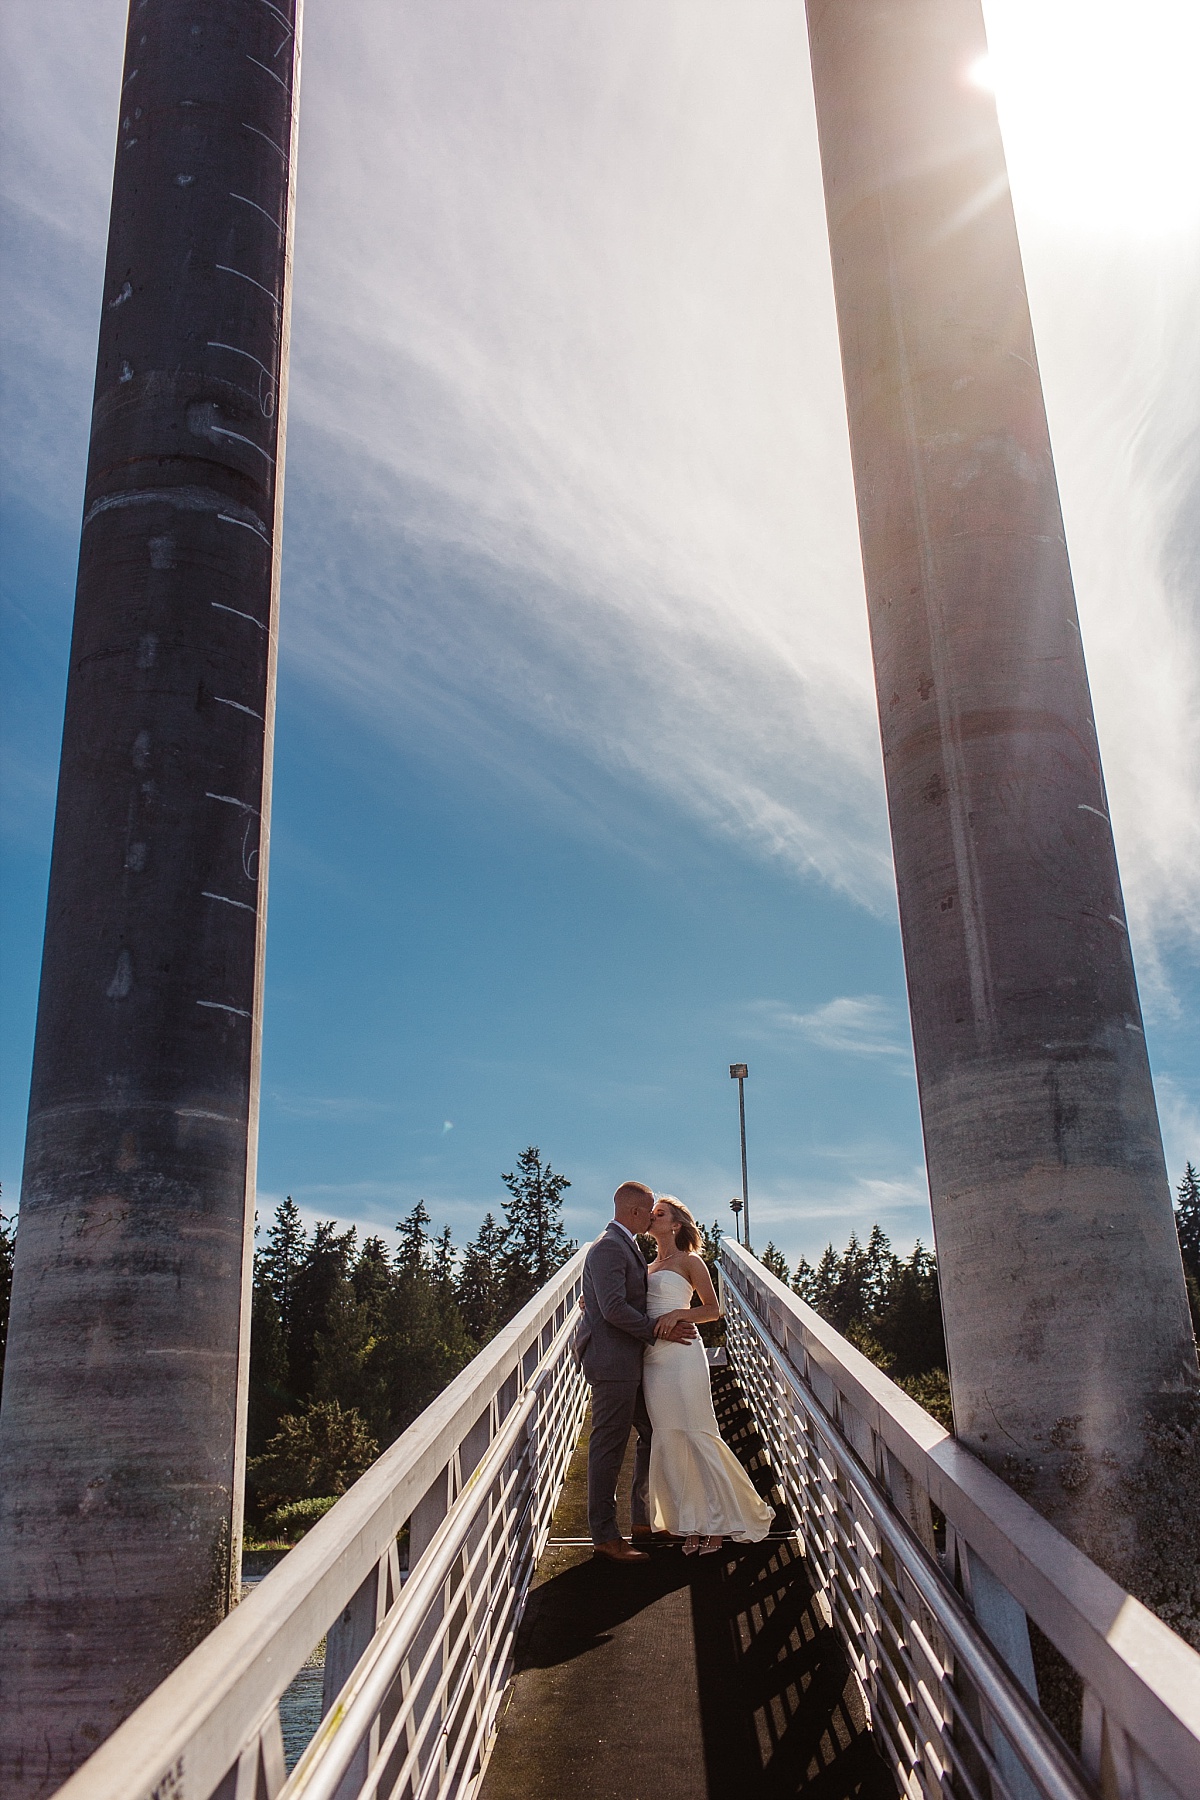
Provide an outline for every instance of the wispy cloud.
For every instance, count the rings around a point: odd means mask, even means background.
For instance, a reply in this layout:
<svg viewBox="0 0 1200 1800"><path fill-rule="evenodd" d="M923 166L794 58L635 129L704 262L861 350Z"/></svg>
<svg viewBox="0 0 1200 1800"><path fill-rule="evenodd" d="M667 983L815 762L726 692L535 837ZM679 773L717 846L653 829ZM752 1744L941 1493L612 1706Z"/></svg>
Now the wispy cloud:
<svg viewBox="0 0 1200 1800"><path fill-rule="evenodd" d="M797 1038L828 1050L853 1056L895 1058L911 1061L911 1050L904 1025L893 1006L879 995L839 996L809 1011L796 1011L780 1001L762 1000L748 1007L752 1030L759 1034Z"/></svg>
<svg viewBox="0 0 1200 1800"><path fill-rule="evenodd" d="M814 1259L828 1241L840 1250L854 1231L863 1239L878 1222L899 1252L906 1253L918 1238L928 1246L933 1242L927 1183L922 1167L861 1174L846 1180L822 1180L812 1176L797 1184L776 1184L753 1195L754 1246L758 1249L770 1237L793 1263L801 1254Z"/></svg>
<svg viewBox="0 0 1200 1800"><path fill-rule="evenodd" d="M398 1104L393 1101L376 1100L359 1096L328 1096L299 1094L273 1089L264 1097L276 1112L288 1118L326 1121L353 1120L390 1114L398 1111Z"/></svg>
<svg viewBox="0 0 1200 1800"><path fill-rule="evenodd" d="M325 88L307 91L305 205L298 265L297 404L304 429L327 437L322 479L352 477L358 533L294 591L294 653L386 721L440 715L483 757L532 766L551 783L566 754L657 791L715 829L880 909L893 903L802 13L766 2L750 10L663 2L571 11L519 4L457 36L450 6L367 20L323 48ZM1025 207L1026 254L1131 915L1144 961L1198 927L1188 875L1200 849L1194 596L1197 564L1179 529L1195 479L1192 323L1198 297L1191 241L1073 234ZM350 631L330 614L330 595L352 593ZM342 204L353 187L372 196L369 209Z"/></svg>
<svg viewBox="0 0 1200 1800"><path fill-rule="evenodd" d="M532 782L584 820L600 816L619 787L656 795L710 829L881 911L894 904L802 12L785 0L732 9L716 0L609 0L592 5L369 0L356 10L315 9L307 19L283 647L318 695L336 692L385 730ZM1200 703L1195 596L1200 575L1195 232L1139 238L1048 225L1018 181L1025 257L1129 910L1143 973L1166 990L1156 957L1200 933L1192 873L1200 858ZM11 7L6 191L20 276L10 278L10 482L71 521L78 508L124 11L120 1L19 0ZM1122 33L1122 57L1140 54L1137 31ZM989 18L1021 10L993 0Z"/></svg>

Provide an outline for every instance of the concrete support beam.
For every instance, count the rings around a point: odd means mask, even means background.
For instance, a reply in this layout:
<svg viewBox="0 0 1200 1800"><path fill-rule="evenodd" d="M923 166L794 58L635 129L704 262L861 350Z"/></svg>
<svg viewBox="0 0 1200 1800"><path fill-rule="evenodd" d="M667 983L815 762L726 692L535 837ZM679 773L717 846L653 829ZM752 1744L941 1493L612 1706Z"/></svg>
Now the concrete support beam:
<svg viewBox="0 0 1200 1800"><path fill-rule="evenodd" d="M238 1579L281 511L299 49L298 0L132 0L125 58L0 1441L0 1616L4 1617L0 1786L8 1800L47 1795L225 1614Z"/></svg>
<svg viewBox="0 0 1200 1800"><path fill-rule="evenodd" d="M1153 1599L1172 1549L1142 1536L1144 1485L1176 1480L1156 1452L1157 1432L1195 1394L1196 1364L995 101L970 75L987 48L979 0L807 0L813 73L906 968L958 1434L1121 1580ZM1178 1496L1184 1520L1200 1506L1195 1492Z"/></svg>

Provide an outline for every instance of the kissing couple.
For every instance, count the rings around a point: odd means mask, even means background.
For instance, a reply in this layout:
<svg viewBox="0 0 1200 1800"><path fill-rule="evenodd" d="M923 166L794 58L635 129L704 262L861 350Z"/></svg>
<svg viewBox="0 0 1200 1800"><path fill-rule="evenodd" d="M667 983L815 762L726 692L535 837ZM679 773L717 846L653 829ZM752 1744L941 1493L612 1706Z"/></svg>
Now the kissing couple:
<svg viewBox="0 0 1200 1800"><path fill-rule="evenodd" d="M709 1364L695 1325L722 1317L707 1265L698 1253L702 1239L690 1210L672 1196L658 1196L641 1182L625 1182L615 1191L613 1220L586 1253L581 1317L573 1352L592 1390L592 1419L588 1458L588 1520L595 1553L619 1562L647 1561L646 1551L636 1546L661 1532L684 1537L683 1553L707 1555L719 1551L726 1536L743 1543L759 1542L768 1534L774 1516L719 1433L712 1404ZM619 1535L616 1490L631 1428L637 1432L631 1499L633 1545ZM649 1232L658 1252L649 1269L636 1236Z"/></svg>

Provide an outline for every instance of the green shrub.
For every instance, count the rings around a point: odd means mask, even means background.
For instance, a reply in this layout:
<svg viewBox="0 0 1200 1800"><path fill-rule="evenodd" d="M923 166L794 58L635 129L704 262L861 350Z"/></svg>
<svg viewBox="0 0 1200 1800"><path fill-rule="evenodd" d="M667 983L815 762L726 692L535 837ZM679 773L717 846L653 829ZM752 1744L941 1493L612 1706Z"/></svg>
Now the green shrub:
<svg viewBox="0 0 1200 1800"><path fill-rule="evenodd" d="M942 1369L934 1368L918 1375L900 1378L898 1385L941 1425L949 1432L954 1430L949 1379L947 1373Z"/></svg>
<svg viewBox="0 0 1200 1800"><path fill-rule="evenodd" d="M267 1516L264 1527L267 1537L295 1543L327 1512L336 1504L337 1496L307 1498L281 1505Z"/></svg>
<svg viewBox="0 0 1200 1800"><path fill-rule="evenodd" d="M356 1409L341 1407L337 1401L321 1401L310 1404L302 1413L285 1415L262 1455L249 1461L248 1474L265 1512L295 1501L318 1499L326 1495L341 1496L374 1461L379 1450Z"/></svg>

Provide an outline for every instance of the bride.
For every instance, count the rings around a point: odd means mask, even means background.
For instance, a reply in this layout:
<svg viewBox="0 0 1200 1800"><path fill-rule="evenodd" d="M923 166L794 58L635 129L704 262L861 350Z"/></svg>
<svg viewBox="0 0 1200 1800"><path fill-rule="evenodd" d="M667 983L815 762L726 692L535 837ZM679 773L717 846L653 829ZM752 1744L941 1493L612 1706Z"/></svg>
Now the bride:
<svg viewBox="0 0 1200 1800"><path fill-rule="evenodd" d="M759 1496L737 1458L720 1437L713 1408L707 1357L698 1335L682 1343L659 1337L646 1348L643 1365L643 1393L652 1428L649 1480L649 1509L654 1529L685 1536L684 1554L719 1552L725 1535L738 1542L759 1542L767 1535L775 1514ZM696 1325L722 1316L706 1262L699 1256L700 1234L690 1210L672 1196L658 1197L648 1226L658 1253L648 1272L647 1313L652 1322L664 1316ZM702 1305L692 1306L693 1293Z"/></svg>

